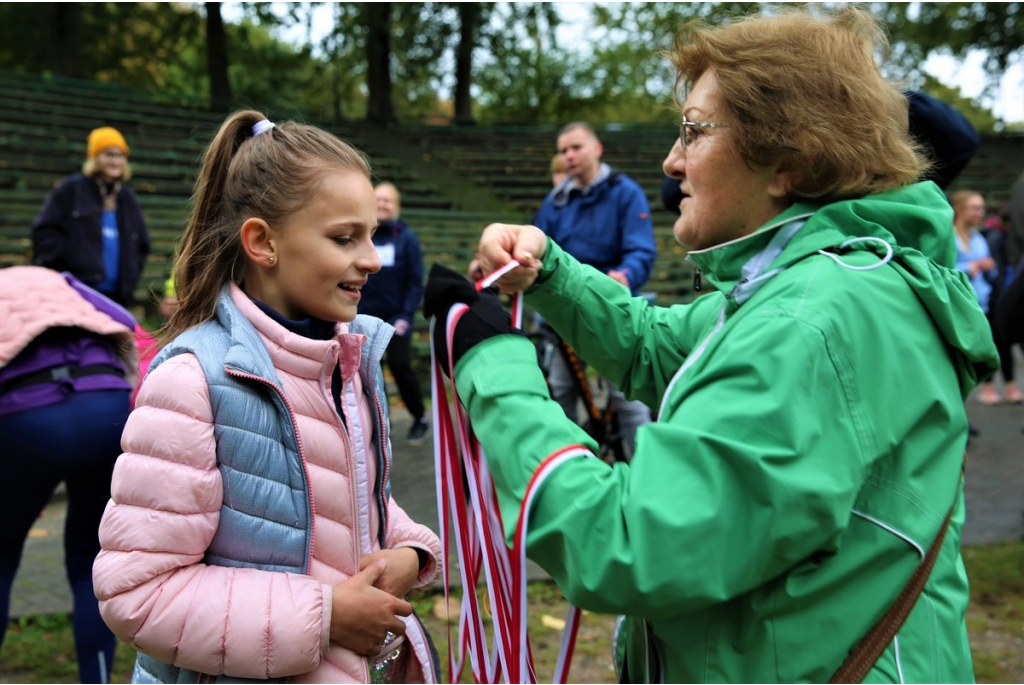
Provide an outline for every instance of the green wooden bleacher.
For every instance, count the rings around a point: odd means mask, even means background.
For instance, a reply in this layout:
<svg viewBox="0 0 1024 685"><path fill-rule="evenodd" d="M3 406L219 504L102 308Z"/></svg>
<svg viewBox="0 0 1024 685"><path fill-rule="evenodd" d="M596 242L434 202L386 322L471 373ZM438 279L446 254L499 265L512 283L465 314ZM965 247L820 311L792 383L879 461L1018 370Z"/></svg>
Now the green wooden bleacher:
<svg viewBox="0 0 1024 685"><path fill-rule="evenodd" d="M0 266L26 262L31 258L30 225L49 188L82 165L87 132L100 125L119 127L129 141L134 176L130 184L139 196L155 245L136 296L151 310L168 272L175 247L187 215L188 202L202 150L223 117L164 94L81 81L0 73ZM403 195L403 216L417 231L425 248L425 262L441 261L459 269L470 262L481 228L492 221L528 221L549 188L547 168L555 129L517 128L471 130L449 137L468 159L476 159L484 170L499 167L510 175L509 150L519 153L519 177L507 184L511 190L505 210L478 215L457 211L461 199L438 193L433 180L448 176L467 193L489 192L501 187L489 172L482 180L454 169L439 157L432 158L433 130L416 127L388 129L382 137L380 130L358 125L327 128L369 153L376 177L398 183ZM681 247L665 253L666 266L655 271L665 277L653 290L665 304L689 298L688 266L682 262ZM390 155L402 145L422 160L418 172L405 161ZM659 244L671 244L670 221L659 232Z"/></svg>
<svg viewBox="0 0 1024 685"><path fill-rule="evenodd" d="M82 167L87 133L95 127L110 125L122 130L131 148L132 186L139 197L154 245L136 296L152 317L187 217L191 192L203 150L224 117L171 93L62 78L52 78L0 72L0 267L29 263L32 257L30 227L49 189L62 178ZM463 272L474 255L481 230L491 222L528 223L550 190L549 161L555 150L557 127L445 127L401 126L382 129L350 122L339 127L312 120L365 152L371 160L375 179L393 181L402 193L403 217L417 233L424 248L425 273L435 260ZM676 215L661 208L662 162L678 131L673 126L599 129L606 162L634 178L645 190L651 205L658 256L645 291L655 294L659 306L691 301L693 270L671 232ZM990 210L997 209L1024 166L1024 136L985 137L973 161L948 191L969 187L984 194ZM417 316L413 342L423 372L429 347L427 322ZM262 108L273 119L274 107Z"/></svg>

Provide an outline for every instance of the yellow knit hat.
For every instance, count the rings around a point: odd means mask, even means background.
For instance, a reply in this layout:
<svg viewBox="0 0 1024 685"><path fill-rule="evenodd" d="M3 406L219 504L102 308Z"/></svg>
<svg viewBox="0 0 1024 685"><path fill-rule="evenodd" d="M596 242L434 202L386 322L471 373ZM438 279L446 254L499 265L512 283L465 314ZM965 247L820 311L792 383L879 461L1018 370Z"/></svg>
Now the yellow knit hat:
<svg viewBox="0 0 1024 685"><path fill-rule="evenodd" d="M125 155L129 155L129 148L122 134L117 130L111 127L101 127L90 132L88 139L87 158L91 159L95 157L104 150L110 147L115 147L121 150Z"/></svg>

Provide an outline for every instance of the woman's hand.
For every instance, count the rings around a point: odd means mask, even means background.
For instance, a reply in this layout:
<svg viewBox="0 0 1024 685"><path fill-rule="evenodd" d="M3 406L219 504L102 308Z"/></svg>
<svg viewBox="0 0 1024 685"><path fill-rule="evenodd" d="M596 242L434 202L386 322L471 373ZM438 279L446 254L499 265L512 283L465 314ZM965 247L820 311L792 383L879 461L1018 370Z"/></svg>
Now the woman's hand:
<svg viewBox="0 0 1024 685"><path fill-rule="evenodd" d="M378 559L348 580L333 587L333 597L330 630L330 639L340 645L365 656L375 656L381 652L381 644L389 631L397 635L405 635L405 625L397 616L411 616L412 606L407 602L373 586L387 571L388 562Z"/></svg>
<svg viewBox="0 0 1024 685"><path fill-rule="evenodd" d="M489 274L505 265L514 258L521 264L496 282L503 292L517 292L529 288L536 280L547 245L547 237L539 228L528 225L491 224L482 233L478 255L479 264L483 274Z"/></svg>
<svg viewBox="0 0 1024 685"><path fill-rule="evenodd" d="M403 547L396 549L385 549L365 555L361 557L361 570L364 570L380 559L386 560L386 568L374 584L374 587L389 593L396 597L403 598L415 584L419 574L419 556L414 548L408 547Z"/></svg>

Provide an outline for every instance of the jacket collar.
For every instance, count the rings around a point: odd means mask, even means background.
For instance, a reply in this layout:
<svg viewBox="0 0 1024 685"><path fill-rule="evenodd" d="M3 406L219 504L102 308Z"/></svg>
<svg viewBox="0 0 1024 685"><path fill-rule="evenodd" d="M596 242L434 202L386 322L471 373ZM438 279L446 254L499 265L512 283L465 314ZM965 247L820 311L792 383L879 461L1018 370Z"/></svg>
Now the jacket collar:
<svg viewBox="0 0 1024 685"><path fill-rule="evenodd" d="M343 377L347 378L358 369L365 382L372 380L394 331L393 327L376 318L360 315L350 324L338 323L334 338L326 341L313 340L289 331L261 311L246 294L232 283L223 289L217 305L216 319L228 332L231 342L225 360L226 366L243 373L269 379L277 379L273 360L260 333L279 349L296 356L322 361L329 347L340 345L340 357ZM352 366L346 368L346 361L353 362Z"/></svg>
<svg viewBox="0 0 1024 685"><path fill-rule="evenodd" d="M780 229L794 222L808 222L820 206L809 203L795 203L749 235L702 250L689 251L686 260L695 265L716 289L727 294L731 293L744 278L743 267L756 256L765 251ZM843 236L837 230L807 231L799 230L784 246L780 254L764 265L764 269L771 267L785 267L813 252L840 243Z"/></svg>
<svg viewBox="0 0 1024 685"><path fill-rule="evenodd" d="M581 186L573 176L567 176L552 192L552 202L555 207L565 207L574 195L586 197L602 184L609 179L612 173L612 169L608 164L601 162L594 178L588 186Z"/></svg>

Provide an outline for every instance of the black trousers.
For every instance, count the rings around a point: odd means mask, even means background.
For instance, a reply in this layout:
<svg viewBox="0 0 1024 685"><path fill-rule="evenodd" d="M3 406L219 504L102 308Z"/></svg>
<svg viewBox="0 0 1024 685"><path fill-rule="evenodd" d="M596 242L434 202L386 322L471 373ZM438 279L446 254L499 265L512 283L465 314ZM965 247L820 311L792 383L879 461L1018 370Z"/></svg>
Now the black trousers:
<svg viewBox="0 0 1024 685"><path fill-rule="evenodd" d="M395 335L390 340L386 354L386 362L393 376L401 398L407 409L415 421L423 418L425 412L420 384L416 373L411 364L412 330L403 336Z"/></svg>
<svg viewBox="0 0 1024 685"><path fill-rule="evenodd" d="M1009 346L1015 343L1024 346L1024 256L1017 266L1014 277L1009 287L999 297L997 304L993 307L995 311L995 323L1003 344Z"/></svg>

